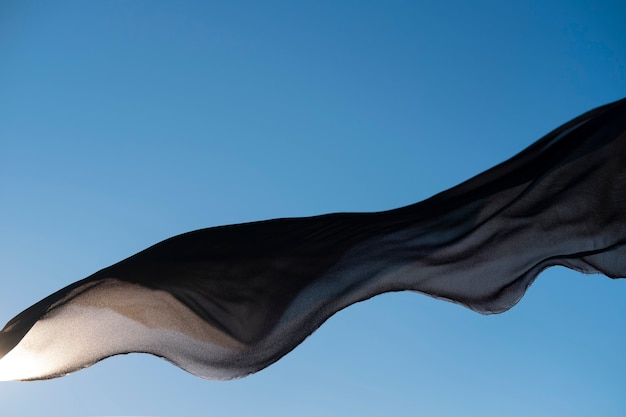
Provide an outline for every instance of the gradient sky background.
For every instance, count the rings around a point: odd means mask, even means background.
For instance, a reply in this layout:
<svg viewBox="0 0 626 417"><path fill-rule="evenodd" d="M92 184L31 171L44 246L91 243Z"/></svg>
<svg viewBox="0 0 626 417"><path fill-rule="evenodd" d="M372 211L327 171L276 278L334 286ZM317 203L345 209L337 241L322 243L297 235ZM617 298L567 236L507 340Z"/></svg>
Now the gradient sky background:
<svg viewBox="0 0 626 417"><path fill-rule="evenodd" d="M302 216L342 211L377 211L410 204L456 184L508 158L564 122L592 108L626 96L626 3L622 1L308 1L304 2L1 1L0 6L0 319L2 323L48 294L170 236L198 228L272 218ZM381 416L624 416L626 412L626 282L554 268L543 273L518 306L503 315L482 316L461 307L412 293L387 294L341 311L283 360L254 376L231 382L203 381L161 360L145 355L121 355L64 378L41 382L0 384L0 414L10 416Z"/></svg>

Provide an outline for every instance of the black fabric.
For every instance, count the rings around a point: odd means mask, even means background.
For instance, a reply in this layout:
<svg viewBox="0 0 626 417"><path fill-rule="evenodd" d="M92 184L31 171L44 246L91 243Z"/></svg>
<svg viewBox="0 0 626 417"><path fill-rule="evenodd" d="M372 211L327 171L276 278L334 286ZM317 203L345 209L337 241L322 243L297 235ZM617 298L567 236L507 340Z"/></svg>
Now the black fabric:
<svg viewBox="0 0 626 417"><path fill-rule="evenodd" d="M513 306L536 277L546 266L561 265L586 273L601 273L614 278L626 275L626 99L590 111L550 133L513 158L453 188L414 205L378 213L343 213L304 218L280 219L199 230L170 238L68 287L39 302L10 321L0 335L0 356L11 350L40 318L68 303L90 285L111 278L149 288L166 291L208 323L248 347L244 355L228 357L228 364L244 373L256 371L282 357L340 308L384 292L411 290L459 303L482 313L499 313ZM193 373L193 367L173 360Z"/></svg>

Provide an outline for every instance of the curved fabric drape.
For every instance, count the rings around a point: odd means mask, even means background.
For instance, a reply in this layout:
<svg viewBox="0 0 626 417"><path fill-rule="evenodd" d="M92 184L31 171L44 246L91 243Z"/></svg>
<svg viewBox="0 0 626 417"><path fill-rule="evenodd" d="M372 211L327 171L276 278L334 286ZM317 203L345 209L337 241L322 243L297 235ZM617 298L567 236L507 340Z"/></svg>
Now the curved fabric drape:
<svg viewBox="0 0 626 417"><path fill-rule="evenodd" d="M157 355L196 375L216 379L241 377L266 367L293 349L334 313L354 303L385 292L411 290L464 305L481 313L500 313L514 306L542 269L559 264L584 273L601 273L613 278L626 277L626 99L593 110L561 126L513 158L457 186L413 205L379 213L343 213L304 218L280 219L199 230L170 238L50 295L10 320L0 333L0 379L42 379L64 375L116 354L140 351Z"/></svg>

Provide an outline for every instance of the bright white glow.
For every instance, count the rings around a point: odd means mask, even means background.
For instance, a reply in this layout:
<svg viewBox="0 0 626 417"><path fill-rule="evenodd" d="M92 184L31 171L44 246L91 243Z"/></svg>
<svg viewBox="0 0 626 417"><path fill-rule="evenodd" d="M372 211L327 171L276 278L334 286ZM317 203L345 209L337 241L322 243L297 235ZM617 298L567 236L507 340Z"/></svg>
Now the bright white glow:
<svg viewBox="0 0 626 417"><path fill-rule="evenodd" d="M3 357L0 361L0 381L31 379L41 375L43 370L50 368L50 359L45 355L41 355L32 349L24 348L21 343Z"/></svg>

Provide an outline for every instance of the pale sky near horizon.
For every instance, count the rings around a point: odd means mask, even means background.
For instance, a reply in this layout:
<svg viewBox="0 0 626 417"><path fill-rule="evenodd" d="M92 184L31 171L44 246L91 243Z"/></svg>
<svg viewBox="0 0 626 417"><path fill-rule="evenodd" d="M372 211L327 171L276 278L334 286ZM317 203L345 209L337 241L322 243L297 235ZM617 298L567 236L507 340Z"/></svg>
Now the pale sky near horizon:
<svg viewBox="0 0 626 417"><path fill-rule="evenodd" d="M103 1L1 1L0 7L0 326L25 308L58 289L168 237L198 228L272 218L304 216L343 211L378 211L414 203L454 185L510 157L561 124L590 109L626 96L626 4L622 1L338 1L305 2ZM0 383L0 414L10 416L342 416L623 417L626 412L626 333L626 282L554 268L544 272L517 306L502 315L483 316L452 304L411 293L386 294L341 311L285 358L259 373L235 382L203 381L157 358L137 354L115 357L63 378L31 383Z"/></svg>

